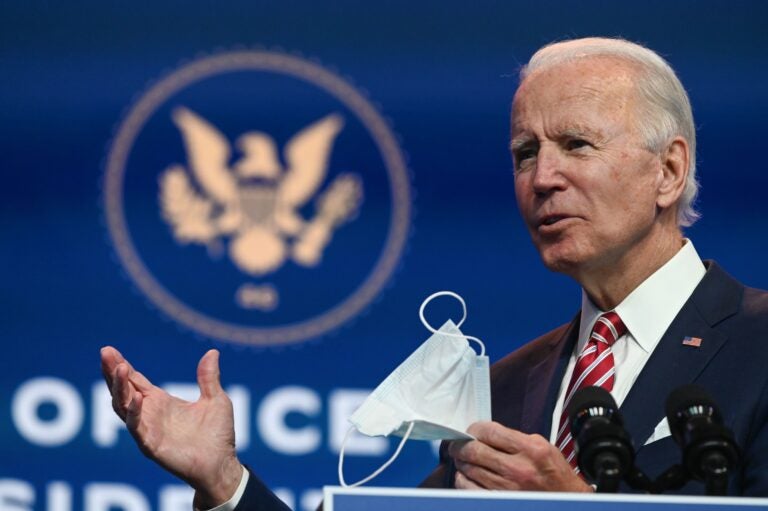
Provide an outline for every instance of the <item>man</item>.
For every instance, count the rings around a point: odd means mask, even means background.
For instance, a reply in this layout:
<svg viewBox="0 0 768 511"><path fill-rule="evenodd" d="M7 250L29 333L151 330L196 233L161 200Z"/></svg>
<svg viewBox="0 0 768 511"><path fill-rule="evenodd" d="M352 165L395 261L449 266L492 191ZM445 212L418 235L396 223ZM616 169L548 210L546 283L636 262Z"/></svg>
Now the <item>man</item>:
<svg viewBox="0 0 768 511"><path fill-rule="evenodd" d="M637 464L653 477L680 459L663 420L662 400L678 385L694 382L706 388L722 406L725 419L744 451L743 461L728 490L734 494L768 495L768 374L762 367L768 347L761 339L768 330L768 294L744 288L711 262L706 267L680 229L696 221L695 134L689 100L669 64L650 50L623 40L591 38L553 44L538 51L523 71L512 109L512 148L517 204L546 267L574 278L583 288L582 311L573 321L537 339L495 364L491 374L494 423L475 423L469 430L478 440L443 446L440 465L423 486L560 491L593 491L575 470L573 443L562 413L574 391L587 385L600 385L615 395L638 451ZM133 369L112 347L102 350L103 369L115 406L144 453L195 487L198 509L278 509L279 505L255 477L246 473L235 456L231 404L218 383L218 352L210 351L202 358L198 370L201 400L190 404L168 396ZM683 491L701 493L704 486L691 483Z"/></svg>
<svg viewBox="0 0 768 511"><path fill-rule="evenodd" d="M452 479L459 488L558 489L589 491L560 454L569 451L561 420L563 407L581 354L602 311L616 311L627 331L613 345L612 389L638 450L638 465L654 477L680 459L663 418L662 402L673 388L693 381L707 388L724 407L725 418L746 451L745 464L732 482L731 493L768 494L768 444L764 438L766 377L750 358L767 351L758 341L768 325L768 304L764 293L745 289L711 262L707 271L680 229L696 219L692 204L696 193L694 124L687 96L670 67L652 51L624 41L588 39L556 44L538 51L524 71L513 105L511 146L514 158L517 201L536 246L547 268L572 276L583 288L582 312L573 322L543 336L495 365L492 375L493 419L504 424L477 424L469 430L480 441L453 446L439 469L425 482L431 486ZM703 485L689 484L685 492L703 492ZM682 344L685 338L698 339L699 346ZM737 399L728 396L736 389L745 389Z"/></svg>

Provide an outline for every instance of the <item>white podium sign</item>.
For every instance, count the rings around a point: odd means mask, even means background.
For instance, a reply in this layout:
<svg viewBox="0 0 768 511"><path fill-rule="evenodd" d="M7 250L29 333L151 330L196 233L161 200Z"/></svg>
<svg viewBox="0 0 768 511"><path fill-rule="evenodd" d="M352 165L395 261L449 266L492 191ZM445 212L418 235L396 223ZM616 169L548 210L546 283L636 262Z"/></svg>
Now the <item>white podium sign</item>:
<svg viewBox="0 0 768 511"><path fill-rule="evenodd" d="M768 499L758 498L710 497L704 496L674 496L623 494L595 494L483 491L388 488L365 487L361 488L347 488L328 486L324 488L324 511L416 511L520 511L718 511L722 510L745 511L768 510Z"/></svg>

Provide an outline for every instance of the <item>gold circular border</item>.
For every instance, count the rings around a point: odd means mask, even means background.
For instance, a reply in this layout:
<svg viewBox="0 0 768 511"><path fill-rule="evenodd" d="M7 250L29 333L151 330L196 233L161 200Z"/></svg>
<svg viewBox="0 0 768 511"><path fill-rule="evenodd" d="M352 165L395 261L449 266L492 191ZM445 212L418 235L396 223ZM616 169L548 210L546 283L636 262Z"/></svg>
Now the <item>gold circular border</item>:
<svg viewBox="0 0 768 511"><path fill-rule="evenodd" d="M408 173L402 153L386 122L370 103L350 84L320 66L297 57L268 51L237 51L202 58L180 68L149 89L130 110L119 127L108 153L104 185L104 199L108 231L121 263L140 290L161 310L186 327L211 338L245 344L259 345L295 343L319 336L339 326L357 314L377 296L394 271L407 241L411 215L411 193ZM135 250L124 215L122 190L126 161L137 136L154 111L175 93L199 80L223 73L244 70L264 71L285 74L310 83L335 97L355 114L369 132L381 153L388 173L393 205L385 247L371 272L361 285L342 302L324 313L304 321L277 327L261 328L239 326L215 319L194 310L177 299L153 277Z"/></svg>

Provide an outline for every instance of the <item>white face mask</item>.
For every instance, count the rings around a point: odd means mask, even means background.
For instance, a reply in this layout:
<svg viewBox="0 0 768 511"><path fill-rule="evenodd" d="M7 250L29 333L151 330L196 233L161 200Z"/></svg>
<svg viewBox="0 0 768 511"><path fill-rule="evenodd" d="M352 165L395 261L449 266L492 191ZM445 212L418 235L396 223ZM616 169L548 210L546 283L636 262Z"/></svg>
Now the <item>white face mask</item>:
<svg viewBox="0 0 768 511"><path fill-rule="evenodd" d="M408 439L437 440L473 439L465 430L474 422L491 420L489 361L483 344L478 338L463 335L459 328L466 318L466 305L462 298L453 292L443 291L429 296L422 304L419 312L422 323L434 334L388 376L368 397L349 419L353 425L342 443L339 461L339 479L342 486L357 486L366 483L379 474L394 461ZM344 449L348 436L354 428L366 436L385 436L394 435L404 437L393 456L371 475L356 483L348 485L343 478ZM450 319L437 331L424 319L424 309L431 300L440 296L451 296L460 301L464 315L456 326ZM480 356L469 346L469 339L480 345Z"/></svg>

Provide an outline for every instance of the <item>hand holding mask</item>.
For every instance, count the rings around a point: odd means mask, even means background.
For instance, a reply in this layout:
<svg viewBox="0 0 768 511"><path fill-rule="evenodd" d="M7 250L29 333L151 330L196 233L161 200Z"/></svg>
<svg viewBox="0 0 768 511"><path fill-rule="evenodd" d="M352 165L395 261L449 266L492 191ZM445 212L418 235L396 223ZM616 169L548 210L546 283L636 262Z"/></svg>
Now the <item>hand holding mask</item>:
<svg viewBox="0 0 768 511"><path fill-rule="evenodd" d="M354 429L367 436L401 436L402 440L392 457L371 475L356 483L348 485L343 476L344 440L339 459L339 478L342 486L356 486L366 483L378 475L396 459L407 439L437 440L474 439L466 431L473 422L491 420L489 361L483 343L475 337L464 335L459 328L466 319L466 306L464 300L454 292L442 291L429 296L422 304L419 312L422 324L434 334L388 376L368 397L349 419L353 425L347 435ZM425 320L424 311L429 301L440 296L451 296L459 301L463 309L463 317L456 325L450 319L437 331ZM470 346L470 339L481 347L479 356Z"/></svg>

